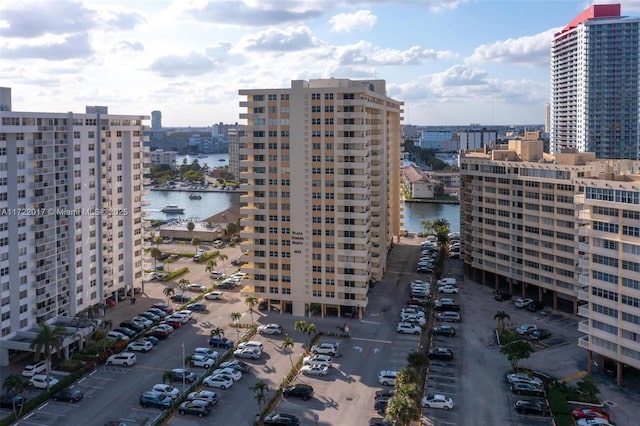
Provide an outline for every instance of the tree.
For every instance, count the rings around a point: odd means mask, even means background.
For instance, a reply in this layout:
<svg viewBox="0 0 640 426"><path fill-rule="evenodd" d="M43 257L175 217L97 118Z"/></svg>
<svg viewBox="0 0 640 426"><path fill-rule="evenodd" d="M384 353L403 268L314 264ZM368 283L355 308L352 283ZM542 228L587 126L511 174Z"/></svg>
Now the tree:
<svg viewBox="0 0 640 426"><path fill-rule="evenodd" d="M238 323L242 315L238 312L232 312L230 315L231 319L233 323L236 328L237 334L237 338L239 341L239 325Z"/></svg>
<svg viewBox="0 0 640 426"><path fill-rule="evenodd" d="M194 231L195 227L195 223L191 221L190 220L187 224L187 229L191 234Z"/></svg>
<svg viewBox="0 0 640 426"><path fill-rule="evenodd" d="M494 319L498 321L500 324L502 329L505 330L505 320L509 320L511 318L510 317L505 311L501 310L502 311L497 311L495 315L494 314Z"/></svg>
<svg viewBox="0 0 640 426"><path fill-rule="evenodd" d="M214 327L210 332L210 336L213 337L224 337L224 333L225 334L223 329L219 327Z"/></svg>
<svg viewBox="0 0 640 426"><path fill-rule="evenodd" d="M575 384L578 391L587 396L591 399L597 399L598 394L600 393L598 384L592 376L586 376Z"/></svg>
<svg viewBox="0 0 640 426"><path fill-rule="evenodd" d="M162 382L170 385L174 382L175 376L172 371L165 371L163 374L162 378Z"/></svg>
<svg viewBox="0 0 640 426"><path fill-rule="evenodd" d="M528 359L532 353L533 349L530 343L526 341L521 340L517 340L504 345L501 348L501 353L507 356L507 358L511 364L513 370L517 369L518 364L520 360Z"/></svg>
<svg viewBox="0 0 640 426"><path fill-rule="evenodd" d="M262 380L258 382L251 388L254 392L254 398L257 400L259 408L259 415L262 411L262 406L266 398L266 394L268 390L268 385Z"/></svg>
<svg viewBox="0 0 640 426"><path fill-rule="evenodd" d="M433 234L434 230L433 222L430 220L426 219L421 222L425 235L429 235Z"/></svg>
<svg viewBox="0 0 640 426"><path fill-rule="evenodd" d="M50 385L51 365L52 355L54 351L59 351L62 347L64 337L66 332L66 328L61 326L57 326L53 328L48 324L43 322L39 324L39 330L36 336L29 346L34 350L34 358L36 362L40 359L41 354L44 353L46 364L47 390L49 392Z"/></svg>
<svg viewBox="0 0 640 426"><path fill-rule="evenodd" d="M168 286L163 289L163 293L167 298L167 302L169 302L170 297L174 295L175 293L175 289L172 287Z"/></svg>
<svg viewBox="0 0 640 426"><path fill-rule="evenodd" d="M168 273L169 270L169 265L175 262L174 261L171 257L164 259L163 263L165 264L165 268Z"/></svg>
<svg viewBox="0 0 640 426"><path fill-rule="evenodd" d="M11 397L18 396L22 396L23 393L31 388L31 384L27 381L23 380L18 374L12 374L7 376L3 382L2 386L6 393ZM12 407L14 415L17 418L21 416L24 406L24 402L18 406L15 399L12 399Z"/></svg>
<svg viewBox="0 0 640 426"><path fill-rule="evenodd" d="M385 414L385 418L397 426L409 426L414 421L419 420L422 413L421 407L416 399L411 397L408 393L400 391L395 393L393 397L389 401Z"/></svg>
<svg viewBox="0 0 640 426"><path fill-rule="evenodd" d="M288 353L292 367L292 371L295 368L293 362L292 357L293 349L295 341L291 338L287 337L283 339L282 346L283 351Z"/></svg>
<svg viewBox="0 0 640 426"><path fill-rule="evenodd" d="M205 270L210 274L215 271L216 266L217 268L217 262L213 259L209 259L211 260L208 260Z"/></svg>
<svg viewBox="0 0 640 426"><path fill-rule="evenodd" d="M407 359L409 366L415 369L415 370L420 371L424 366L428 365L429 361L428 357L424 352L418 351L413 351L408 354Z"/></svg>
<svg viewBox="0 0 640 426"><path fill-rule="evenodd" d="M250 315L251 313L252 325L254 321L253 315L254 309L254 308L257 303L257 298L254 296L247 296L245 299L245 304L249 307Z"/></svg>
<svg viewBox="0 0 640 426"><path fill-rule="evenodd" d="M158 247L158 249L160 245L163 241L163 240L162 236L158 235L154 237L154 242Z"/></svg>
<svg viewBox="0 0 640 426"><path fill-rule="evenodd" d="M157 265L157 262L161 255L162 255L162 251L157 247L152 247L149 251L150 256L154 259L154 267L158 266Z"/></svg>
<svg viewBox="0 0 640 426"><path fill-rule="evenodd" d="M231 222L227 224L226 229L227 235L231 236L236 235L239 231L240 228L238 224L234 222Z"/></svg>
<svg viewBox="0 0 640 426"><path fill-rule="evenodd" d="M410 384L417 384L419 379L418 373L415 369L411 368L404 368L399 371L395 381L396 385L396 388L400 388L405 385Z"/></svg>
<svg viewBox="0 0 640 426"><path fill-rule="evenodd" d="M223 264L223 271L226 275L226 267L225 260L229 259L228 258L228 256L226 254L222 253L220 253L218 257L222 262Z"/></svg>
<svg viewBox="0 0 640 426"><path fill-rule="evenodd" d="M106 331L111 331L111 330L113 326L113 321L109 319L104 319L100 325L101 328Z"/></svg>
<svg viewBox="0 0 640 426"><path fill-rule="evenodd" d="M310 337L313 332L315 332L316 328L315 324L302 320L301 320L294 322L294 329L299 331L305 334L307 334L307 347L309 346L310 342Z"/></svg>
<svg viewBox="0 0 640 426"><path fill-rule="evenodd" d="M178 281L178 285L181 291L182 291L182 295L184 295L184 293L187 289L190 284L190 282L188 279L184 278L183 278Z"/></svg>
<svg viewBox="0 0 640 426"><path fill-rule="evenodd" d="M202 243L202 242L198 237L194 236L191 241L191 244L196 247L196 253L198 248Z"/></svg>

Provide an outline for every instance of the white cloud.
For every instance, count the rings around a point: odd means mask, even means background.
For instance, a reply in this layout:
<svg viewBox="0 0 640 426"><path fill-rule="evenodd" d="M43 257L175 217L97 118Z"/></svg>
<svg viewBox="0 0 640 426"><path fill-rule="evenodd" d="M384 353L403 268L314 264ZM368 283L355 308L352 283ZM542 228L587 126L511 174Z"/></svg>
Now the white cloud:
<svg viewBox="0 0 640 426"><path fill-rule="evenodd" d="M86 31L94 26L96 15L95 11L86 8L81 2L62 0L53 2L46 1L5 2L5 7L0 8L0 37L33 38L48 34L66 34Z"/></svg>
<svg viewBox="0 0 640 426"><path fill-rule="evenodd" d="M332 30L336 32L350 32L356 29L369 29L373 27L377 21L377 17L368 10L361 10L354 13L343 13L333 16L329 21L332 25Z"/></svg>
<svg viewBox="0 0 640 426"><path fill-rule="evenodd" d="M243 37L238 44L245 49L252 51L296 51L310 48L320 44L318 40L314 38L309 28L304 26L283 29L277 28L273 28Z"/></svg>
<svg viewBox="0 0 640 426"><path fill-rule="evenodd" d="M549 66L550 48L554 33L560 31L560 28L554 28L532 36L526 36L514 39L508 39L503 41L499 41L489 45L483 45L476 48L471 56L465 60L469 63L498 62L499 63L511 63L534 67L541 66Z"/></svg>
<svg viewBox="0 0 640 426"><path fill-rule="evenodd" d="M169 55L161 57L153 61L149 68L153 72L163 77L171 78L181 76L197 76L209 73L214 71L218 65L215 61L206 56L196 52L191 52L187 55Z"/></svg>
<svg viewBox="0 0 640 426"><path fill-rule="evenodd" d="M88 34L83 33L53 38L37 44L32 43L26 44L21 44L11 47L0 48L0 57L11 59L40 59L57 61L78 58L85 58L89 57L93 54L93 50L90 44Z"/></svg>
<svg viewBox="0 0 640 426"><path fill-rule="evenodd" d="M389 49L384 49L373 47L370 43L363 41L359 41L358 43L350 45L334 46L328 49L338 61L340 65L353 65L364 64L382 66L419 65L428 61L445 60L453 59L457 57L455 53L448 51L438 51L430 49L424 49L419 46L413 46L405 50Z"/></svg>

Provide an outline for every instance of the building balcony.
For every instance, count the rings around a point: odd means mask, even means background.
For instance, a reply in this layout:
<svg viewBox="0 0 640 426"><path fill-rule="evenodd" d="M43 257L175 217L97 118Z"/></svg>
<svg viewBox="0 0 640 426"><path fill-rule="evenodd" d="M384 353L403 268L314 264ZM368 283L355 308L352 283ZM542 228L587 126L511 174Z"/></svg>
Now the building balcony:
<svg viewBox="0 0 640 426"><path fill-rule="evenodd" d="M589 301L589 291L586 289L581 289L576 291L576 296L578 300Z"/></svg>
<svg viewBox="0 0 640 426"><path fill-rule="evenodd" d="M578 307L577 315L585 318L589 318L589 305L585 305Z"/></svg>
<svg viewBox="0 0 640 426"><path fill-rule="evenodd" d="M578 212L578 219L581 221L590 221L591 219L591 213L590 209L583 209Z"/></svg>
<svg viewBox="0 0 640 426"><path fill-rule="evenodd" d="M585 349L589 349L589 336L585 336L578 338L578 346Z"/></svg>
<svg viewBox="0 0 640 426"><path fill-rule="evenodd" d="M590 253L590 246L588 243L580 242L578 244L578 251L581 252L586 253Z"/></svg>
<svg viewBox="0 0 640 426"><path fill-rule="evenodd" d="M584 269L589 269L590 267L590 262L589 258L585 257L579 257L578 260L578 264L577 266Z"/></svg>
<svg viewBox="0 0 640 426"><path fill-rule="evenodd" d="M584 205L585 201L585 195L583 194L578 194L574 195L574 203L580 205Z"/></svg>
<svg viewBox="0 0 640 426"><path fill-rule="evenodd" d="M586 321L582 321L578 323L578 330L580 333L589 334L589 322L587 319Z"/></svg>

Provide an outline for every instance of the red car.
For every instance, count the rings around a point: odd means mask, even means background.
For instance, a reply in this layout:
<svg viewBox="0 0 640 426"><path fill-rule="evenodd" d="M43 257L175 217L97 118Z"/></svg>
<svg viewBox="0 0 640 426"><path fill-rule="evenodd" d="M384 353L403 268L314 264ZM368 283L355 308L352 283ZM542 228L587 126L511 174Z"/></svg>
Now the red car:
<svg viewBox="0 0 640 426"><path fill-rule="evenodd" d="M169 325L175 329L179 328L183 325L182 324L179 320L171 318L172 319L168 319L161 321L161 324L165 324Z"/></svg>
<svg viewBox="0 0 640 426"><path fill-rule="evenodd" d="M116 301L111 297L105 299L105 303L109 306L112 307L116 305Z"/></svg>
<svg viewBox="0 0 640 426"><path fill-rule="evenodd" d="M424 306L425 301L423 300L413 298L407 300L407 305L410 306Z"/></svg>
<svg viewBox="0 0 640 426"><path fill-rule="evenodd" d="M168 314L170 314L174 312L174 309L171 307L163 303L156 303L151 306L154 308L160 309Z"/></svg>
<svg viewBox="0 0 640 426"><path fill-rule="evenodd" d="M576 408L572 411L572 415L574 419L597 418L602 418L607 420L607 421L611 420L610 414L597 407L591 407L587 408Z"/></svg>

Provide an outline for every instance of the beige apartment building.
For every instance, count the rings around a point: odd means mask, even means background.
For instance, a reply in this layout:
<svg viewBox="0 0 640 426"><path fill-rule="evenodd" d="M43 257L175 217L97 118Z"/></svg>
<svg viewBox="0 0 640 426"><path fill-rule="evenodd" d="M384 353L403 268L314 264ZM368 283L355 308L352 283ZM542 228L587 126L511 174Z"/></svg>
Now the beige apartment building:
<svg viewBox="0 0 640 426"><path fill-rule="evenodd" d="M240 90L240 95L245 97L239 105L247 111L239 116L247 122L246 135L240 141L240 177L247 194L241 197L241 218L243 245L249 263L243 267L251 277L242 293L265 300L270 308L298 315L361 316L367 305L370 281L381 279L393 238L399 235L401 226L400 168L402 103L386 96L385 80L318 79L292 81L291 88Z"/></svg>
<svg viewBox="0 0 640 426"><path fill-rule="evenodd" d="M596 160L594 153L563 153L552 156L543 152L541 140L515 140L505 144L461 153L461 225L466 273L476 281L508 291L516 296L527 296L544 302L554 308L565 307L588 319L579 324L579 330L587 335L577 343L588 350L589 368L596 356L603 364L607 359L618 363L618 379L621 383L622 364L640 369L640 345L634 332L640 323L640 263L635 258L640 251L640 162L629 160Z"/></svg>

